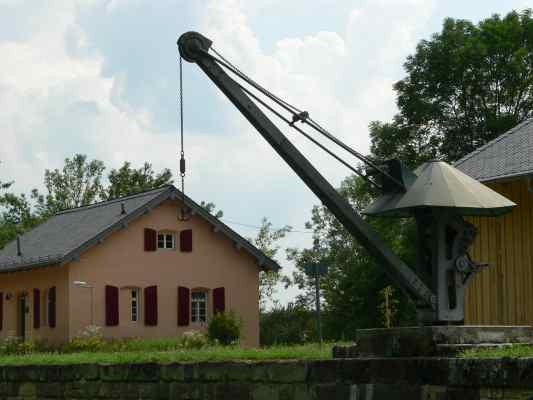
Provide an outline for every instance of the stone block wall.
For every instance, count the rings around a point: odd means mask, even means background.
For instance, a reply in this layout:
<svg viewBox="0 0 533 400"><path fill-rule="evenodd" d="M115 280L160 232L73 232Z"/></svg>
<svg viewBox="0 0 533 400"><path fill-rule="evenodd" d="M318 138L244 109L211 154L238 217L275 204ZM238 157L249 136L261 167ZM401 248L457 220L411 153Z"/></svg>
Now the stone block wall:
<svg viewBox="0 0 533 400"><path fill-rule="evenodd" d="M209 362L201 363L104 365L22 366L0 367L0 400L31 399L47 400L64 399L134 399L281 400L325 399L330 400L383 400L398 399L421 400L493 400L497 399L518 400L533 400L533 360L389 359L347 359L343 360L258 362Z"/></svg>

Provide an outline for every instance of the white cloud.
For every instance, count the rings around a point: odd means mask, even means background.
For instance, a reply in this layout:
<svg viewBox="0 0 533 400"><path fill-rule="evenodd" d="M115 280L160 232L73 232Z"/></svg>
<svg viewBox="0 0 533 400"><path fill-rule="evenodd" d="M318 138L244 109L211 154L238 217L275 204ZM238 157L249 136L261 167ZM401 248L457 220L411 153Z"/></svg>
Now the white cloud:
<svg viewBox="0 0 533 400"><path fill-rule="evenodd" d="M214 0L209 3L202 30L214 42L214 47L257 81L292 104L309 111L314 118L351 146L363 152L368 150L369 142L367 131L368 123L375 119L387 120L395 113L394 95L391 84L399 78L400 67L406 55L413 50L417 39L417 33L430 17L433 7L433 1L412 0L380 1L363 1L350 14L344 26L337 31L321 31L301 37L288 37L276 42L271 53L262 50L260 40L253 30L240 2L236 0ZM304 185L288 172L288 168L280 165L280 161L268 155L268 150L261 152L253 141L249 141L241 148L246 148L246 152L236 154L235 166L242 165L245 175L261 176L257 168L261 165L270 165L270 181L286 182L291 185ZM349 172L305 142L291 135L302 151L310 157L316 166L336 185ZM320 202L308 192L299 192L299 197L288 202L289 212L280 211L288 220L288 213L292 218L291 222L301 227L309 215L310 205ZM227 112L237 131L252 130L242 119L235 107L228 106ZM287 239L287 245L309 245L310 237L301 235ZM236 135L229 139L238 146L242 136ZM256 162L248 164L250 153L254 154ZM283 198L284 192L276 194Z"/></svg>
<svg viewBox="0 0 533 400"><path fill-rule="evenodd" d="M33 186L40 186L44 169L59 167L64 157L69 157L76 152L86 152L92 157L105 160L109 166L116 166L126 160L139 163L145 160L153 160L156 167L166 166L170 154L174 155L170 145L172 138L150 128L150 115L148 111L135 112L117 108L112 101L120 97L120 79L102 76L103 58L97 54L78 58L66 49L66 39L68 33L76 32L78 40L73 45L80 47L88 46L84 34L76 24L76 7L81 5L60 2L51 4L41 18L42 25L37 26L27 41L0 41L0 53L4 56L0 69L0 106L3 111L0 115L0 128L3 145L0 152L2 178L15 179L18 189L26 191Z"/></svg>
<svg viewBox="0 0 533 400"><path fill-rule="evenodd" d="M209 3L202 26L205 33L213 42L215 47L240 68L266 87L286 100L311 112L312 117L320 122L339 137L360 151L368 151L367 125L374 119L389 119L395 111L392 83L398 78L399 67L406 54L414 48L417 30L424 25L431 14L434 2L418 0L365 1L352 11L343 27L336 32L321 31L302 37L289 37L278 41L270 54L263 51L259 40L238 0L216 0ZM312 152L327 175L337 181L348 173L336 164ZM246 129L236 110L228 107L239 130ZM305 144L301 144L308 153L312 149Z"/></svg>
<svg viewBox="0 0 533 400"><path fill-rule="evenodd" d="M177 134L157 128L156 111L145 107L125 87L132 79L127 69L110 69L109 60L78 22L78 10L104 4L103 13L124 16L121 12L132 4L127 1L47 2L47 7L31 10L22 36L2 38L0 30L0 110L0 130L2 137L0 179L16 179L18 190L25 191L40 185L44 169L60 167L64 158L80 152L102 160L111 168L127 160L137 163L150 160L156 169L177 167ZM255 31L247 13L259 12L263 7L275 7L279 0L262 0L253 6L234 0L209 1L201 14L200 30L214 41L214 46L256 80L290 102L309 111L314 118L355 148L364 152L368 147L367 124L374 119L389 119L395 111L394 96L391 88L406 54L413 50L417 31L431 14L432 2L406 0L361 2L337 29L318 31L279 39L267 51L262 47L261 34ZM319 202L234 108L224 99L224 114L211 117L220 122L220 135L186 131L188 166L187 186L198 200L213 200L234 220L257 223L264 214L278 225L289 223L300 229L309 217L311 205ZM290 137L336 185L348 172L291 132ZM188 109L187 118L203 118L210 110L195 102L195 109ZM309 235L291 235L285 244L294 246L308 243ZM169 78L153 89L153 97L176 88L168 86ZM224 97L216 88L199 96ZM111 38L120 46L123 38ZM168 52L175 51L171 38ZM17 15L24 15L29 3Z"/></svg>

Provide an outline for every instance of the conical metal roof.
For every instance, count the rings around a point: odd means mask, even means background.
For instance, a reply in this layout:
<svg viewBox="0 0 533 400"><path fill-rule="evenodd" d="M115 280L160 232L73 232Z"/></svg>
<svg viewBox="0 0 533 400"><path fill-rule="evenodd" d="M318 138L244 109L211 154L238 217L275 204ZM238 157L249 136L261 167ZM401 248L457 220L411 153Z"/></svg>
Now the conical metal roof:
<svg viewBox="0 0 533 400"><path fill-rule="evenodd" d="M475 215L496 216L509 212L516 204L488 187L484 185L443 161L430 161L421 165L415 172L417 177L404 193L395 193L383 195L367 208L364 213L370 215L395 216L402 217L411 216L416 208L452 208L460 215Z"/></svg>

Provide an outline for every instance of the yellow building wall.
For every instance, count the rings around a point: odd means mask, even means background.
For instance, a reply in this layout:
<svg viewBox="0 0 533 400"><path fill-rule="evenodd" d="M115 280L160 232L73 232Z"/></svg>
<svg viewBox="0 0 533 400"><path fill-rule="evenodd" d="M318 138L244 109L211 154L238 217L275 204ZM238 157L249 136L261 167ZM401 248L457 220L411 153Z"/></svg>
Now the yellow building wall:
<svg viewBox="0 0 533 400"><path fill-rule="evenodd" d="M488 262L490 266L477 274L466 290L465 303L465 324L490 324L513 325L533 324L533 207L531 199L533 194L528 191L528 186L526 178L520 178L512 181L489 183L488 186L518 204L512 212L500 217L473 217L468 219L478 227L478 235L471 249L471 255L474 260L482 262Z"/></svg>

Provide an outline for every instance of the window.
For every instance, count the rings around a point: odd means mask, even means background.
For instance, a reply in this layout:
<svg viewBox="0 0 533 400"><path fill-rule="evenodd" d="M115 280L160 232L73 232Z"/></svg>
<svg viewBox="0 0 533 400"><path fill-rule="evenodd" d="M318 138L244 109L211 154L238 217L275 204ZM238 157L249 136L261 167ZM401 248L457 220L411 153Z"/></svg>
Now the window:
<svg viewBox="0 0 533 400"><path fill-rule="evenodd" d="M160 249L174 249L175 247L175 234L173 233L168 233L162 232L164 233L158 233L157 238L157 247Z"/></svg>
<svg viewBox="0 0 533 400"><path fill-rule="evenodd" d="M207 320L207 293L199 291L193 291L191 294L191 320L193 323L206 322Z"/></svg>
<svg viewBox="0 0 533 400"><path fill-rule="evenodd" d="M139 319L139 312L140 308L139 306L140 296L140 292L138 288L135 288L131 289L131 321L136 323Z"/></svg>

